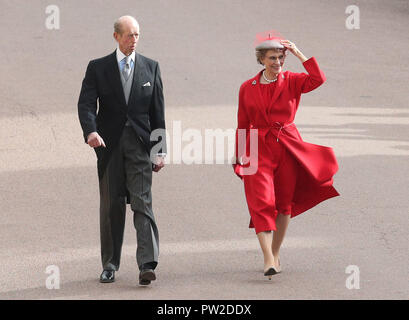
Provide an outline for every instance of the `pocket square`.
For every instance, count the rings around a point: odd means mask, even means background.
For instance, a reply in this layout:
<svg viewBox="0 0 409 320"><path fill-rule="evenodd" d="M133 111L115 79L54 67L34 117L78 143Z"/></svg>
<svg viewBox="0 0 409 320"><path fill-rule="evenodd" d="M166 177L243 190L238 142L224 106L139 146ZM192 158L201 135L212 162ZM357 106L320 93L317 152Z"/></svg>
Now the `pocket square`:
<svg viewBox="0 0 409 320"><path fill-rule="evenodd" d="M146 83L141 86L144 86L142 87L151 86L151 83L150 82L146 82Z"/></svg>

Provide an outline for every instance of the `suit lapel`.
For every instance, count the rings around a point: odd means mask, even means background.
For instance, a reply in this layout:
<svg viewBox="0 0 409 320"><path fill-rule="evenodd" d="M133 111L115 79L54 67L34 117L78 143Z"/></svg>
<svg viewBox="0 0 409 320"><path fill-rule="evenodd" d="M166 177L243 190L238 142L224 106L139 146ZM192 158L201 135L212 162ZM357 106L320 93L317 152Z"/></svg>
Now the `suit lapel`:
<svg viewBox="0 0 409 320"><path fill-rule="evenodd" d="M253 93L252 96L256 98L256 102L260 109L267 123L268 123L267 108L269 107L265 103L262 95L260 85L261 87L260 81L261 71L257 74L255 78L253 78L251 84Z"/></svg>
<svg viewBox="0 0 409 320"><path fill-rule="evenodd" d="M111 84L114 89L114 91L122 105L126 106L126 102L123 89L122 87L122 83L120 77L120 73L116 56L116 51L114 51L112 55L110 57L109 64L107 70L107 76Z"/></svg>
<svg viewBox="0 0 409 320"><path fill-rule="evenodd" d="M267 123L271 123L268 116L268 112L273 106L276 101L280 95L284 87L285 81L284 76L282 72L278 75L277 83L274 91L272 99L266 104L265 100L263 98L260 86L261 86L260 81L261 71L257 75L252 81L253 95L256 98L257 104L260 108Z"/></svg>
<svg viewBox="0 0 409 320"><path fill-rule="evenodd" d="M281 71L277 78L277 81L275 89L273 95L272 99L269 104L268 109L269 110L272 108L277 99L281 93L284 87L284 76L282 72Z"/></svg>
<svg viewBox="0 0 409 320"><path fill-rule="evenodd" d="M142 88L141 83L141 79L143 79L143 75L145 72L145 67L141 60L140 54L136 53L135 54L135 61L133 77L132 85L128 103L128 105L133 105L134 100L139 96L140 96Z"/></svg>

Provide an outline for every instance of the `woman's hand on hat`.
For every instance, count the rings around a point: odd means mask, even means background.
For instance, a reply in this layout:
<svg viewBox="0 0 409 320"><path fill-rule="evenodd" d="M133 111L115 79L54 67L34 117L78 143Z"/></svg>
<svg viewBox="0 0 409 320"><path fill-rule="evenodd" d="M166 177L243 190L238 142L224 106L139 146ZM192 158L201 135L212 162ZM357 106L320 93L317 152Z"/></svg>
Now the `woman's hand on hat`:
<svg viewBox="0 0 409 320"><path fill-rule="evenodd" d="M302 53L296 46L295 44L288 40L280 40L281 44L284 46L292 53L298 58L299 58L301 62L303 62L307 60L307 59Z"/></svg>
<svg viewBox="0 0 409 320"><path fill-rule="evenodd" d="M295 44L288 40L281 40L281 44L285 46L288 49L294 54L296 54L297 50L297 46L296 48Z"/></svg>

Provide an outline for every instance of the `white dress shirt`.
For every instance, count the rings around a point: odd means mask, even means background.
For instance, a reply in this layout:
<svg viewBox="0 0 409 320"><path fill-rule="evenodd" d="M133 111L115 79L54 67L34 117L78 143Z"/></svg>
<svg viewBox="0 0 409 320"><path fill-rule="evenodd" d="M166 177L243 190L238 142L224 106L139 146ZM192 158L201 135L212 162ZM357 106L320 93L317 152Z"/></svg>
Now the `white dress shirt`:
<svg viewBox="0 0 409 320"><path fill-rule="evenodd" d="M126 58L126 55L120 50L119 46L117 46L116 53L117 60L119 69L122 73L121 65L121 61L125 58ZM135 51L133 51L130 56L132 61L131 66L132 68L132 63L134 67L135 65Z"/></svg>

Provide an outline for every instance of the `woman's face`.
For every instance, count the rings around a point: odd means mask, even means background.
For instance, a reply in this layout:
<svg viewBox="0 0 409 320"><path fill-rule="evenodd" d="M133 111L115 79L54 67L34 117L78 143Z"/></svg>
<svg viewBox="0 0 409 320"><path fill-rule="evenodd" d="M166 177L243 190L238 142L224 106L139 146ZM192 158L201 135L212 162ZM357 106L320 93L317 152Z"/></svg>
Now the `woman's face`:
<svg viewBox="0 0 409 320"><path fill-rule="evenodd" d="M279 50L268 50L265 54L263 58L261 60L262 63L265 67L267 71L277 74L282 71L282 67L284 63L285 59L285 53Z"/></svg>

